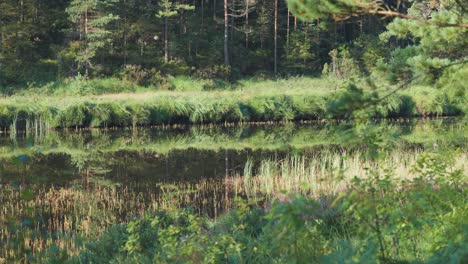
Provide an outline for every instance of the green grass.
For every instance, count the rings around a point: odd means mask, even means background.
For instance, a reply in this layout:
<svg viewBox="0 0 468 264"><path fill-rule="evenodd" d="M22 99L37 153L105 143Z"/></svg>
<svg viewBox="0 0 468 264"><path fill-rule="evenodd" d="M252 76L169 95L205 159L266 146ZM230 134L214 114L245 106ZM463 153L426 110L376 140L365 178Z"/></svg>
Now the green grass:
<svg viewBox="0 0 468 264"><path fill-rule="evenodd" d="M200 91L200 86L206 85L195 82L193 90L186 88L173 91L162 90L82 96L76 95L63 95L59 92L53 95L46 96L42 94L18 95L0 99L0 128L14 130L32 128L37 129L63 127L131 127L151 125L227 123L312 120L328 118L344 118L342 111L346 106L346 90L337 89L331 80L304 77L278 81L266 80L250 80L240 81L233 89L227 90ZM376 117L439 116L463 114L466 109L466 97L454 98L442 90L428 89L421 92L421 88L390 96L372 113ZM185 88L189 85L190 79L179 78L176 82ZM121 91L122 82L117 86L106 92ZM106 80L95 80L94 82L106 82ZM117 83L114 79L111 83ZM90 85L86 84L84 89Z"/></svg>
<svg viewBox="0 0 468 264"><path fill-rule="evenodd" d="M187 91L198 92L208 90L215 90L219 91L226 90L261 90L269 89L282 90L314 87L316 90L322 90L326 92L330 90L335 90L343 84L341 80L335 80L306 77L292 77L288 79L281 79L277 80L252 78L239 80L232 83L226 81L218 80L201 79L182 75L174 77L168 77L164 83L158 86L153 85L143 86L116 78L104 78L88 79L79 76L74 79L70 79L60 82L51 82L45 85L37 86L34 82L22 89L18 89L9 95L24 96L78 96L99 95L113 93L122 93L168 91Z"/></svg>

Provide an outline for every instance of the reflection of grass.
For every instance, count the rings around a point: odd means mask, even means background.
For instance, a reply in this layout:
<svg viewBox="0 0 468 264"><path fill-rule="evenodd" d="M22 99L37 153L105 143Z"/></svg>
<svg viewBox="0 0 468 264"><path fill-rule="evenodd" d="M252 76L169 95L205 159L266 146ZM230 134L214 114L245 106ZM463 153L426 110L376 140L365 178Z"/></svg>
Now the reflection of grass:
<svg viewBox="0 0 468 264"><path fill-rule="evenodd" d="M350 263L466 263L468 248L466 221L468 217L466 188L459 188L467 184L467 176L454 168L451 155L441 155L424 153L418 158L417 165L413 167L415 178L410 180L393 177L389 170L382 174L372 170L367 173L373 176L363 180L353 180L348 189L337 195L325 195L313 198L296 194L281 194L264 208L252 207L248 203L238 202L235 209L214 221L206 217L200 217L188 210L161 210L123 225L116 225L74 257L74 261L142 263L151 260L162 263L208 262L217 263ZM120 238L116 243L121 246L109 245L109 241L117 241L113 238ZM297 161L289 160L292 165Z"/></svg>
<svg viewBox="0 0 468 264"><path fill-rule="evenodd" d="M365 158L365 153L359 152L348 154L344 152L339 153L329 152L323 152L318 155L310 157L296 156L289 157L284 160L265 160L261 162L257 172L255 173L229 178L230 185L235 186L238 192L244 192L250 197L267 197L272 198L277 194L283 191L297 193L302 193L306 195L319 196L325 194L336 194L346 189L354 177L365 178L369 170L382 174L389 170L395 175L403 179L410 179L414 176L410 169L414 164L420 152L416 151L411 152L401 151L395 151L388 156L383 164ZM456 156L456 166L462 170L462 172L468 175L468 157L467 153L462 153ZM252 170L252 164L248 162L244 171L250 173Z"/></svg>
<svg viewBox="0 0 468 264"><path fill-rule="evenodd" d="M284 124L277 126L264 125L260 126L243 126L235 128L209 127L193 127L189 129L160 129L156 130L146 129L141 129L137 131L129 130L117 132L96 130L77 132L60 132L52 131L40 137L35 137L28 141L12 140L5 137L0 145L0 158L17 157L21 155L64 153L71 156L88 155L90 150L98 150L102 154L123 151L143 151L164 154L176 150L196 149L209 150L232 149L240 150L245 149L256 149L273 150L290 148L295 149L303 149L316 146L340 146L349 149L349 141L339 128L317 125L302 125ZM385 127L389 135L396 132L402 135L401 144L421 144L427 147L432 147L435 143L441 147L448 146L465 148L467 136L466 122L442 121L421 121L415 125L413 121L402 125L396 125L385 123L379 125Z"/></svg>
<svg viewBox="0 0 468 264"><path fill-rule="evenodd" d="M20 187L9 185L3 186L0 192L2 207L0 214L0 241L7 241L0 250L0 257L9 260L22 258L26 252L38 254L44 251L52 244L67 250L69 254L74 254L80 250L83 245L78 241L83 238L91 238L101 233L110 225L117 222L126 222L131 216L142 216L149 211L187 207L193 207L197 213L210 215L215 217L233 208L238 197L247 198L252 201L257 201L258 205L268 206L281 192L295 192L315 197L327 194L336 194L347 189L354 176L365 178L369 170L388 174L390 170L395 177L409 179L413 177L410 168L415 162L419 152L394 151L386 158L383 164L366 159L363 152L348 153L328 151L311 157L291 156L281 160L262 160L258 168L248 159L244 170L245 176L230 175L220 180L201 180L195 183L179 182L161 184L159 183L139 185L135 183L122 186L100 177L85 178L70 187L46 187L42 186ZM464 173L468 173L468 157L466 153L461 153L455 158Z"/></svg>

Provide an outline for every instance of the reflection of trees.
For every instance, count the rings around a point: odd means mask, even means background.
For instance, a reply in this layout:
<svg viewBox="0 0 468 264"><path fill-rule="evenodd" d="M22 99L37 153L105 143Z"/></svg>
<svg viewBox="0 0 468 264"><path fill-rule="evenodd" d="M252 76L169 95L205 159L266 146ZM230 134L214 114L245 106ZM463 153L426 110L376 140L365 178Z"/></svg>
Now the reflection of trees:
<svg viewBox="0 0 468 264"><path fill-rule="evenodd" d="M121 151L140 152L150 152L162 155L179 150L197 149L201 150L248 149L265 150L288 149L304 149L320 145L326 146L339 145L349 147L348 137L343 131L343 127L336 124L327 125L317 124L299 125L290 124L276 125L260 125L229 127L198 127L167 129L109 130L102 131L98 130L75 132L53 131L39 139L33 138L30 143L25 139L18 138L14 140L0 137L0 157L7 157L25 155L60 153L76 157L76 165L83 165L82 159L94 155L91 151L98 150L104 153L116 153ZM401 122L384 121L376 125L388 127L388 133L397 132L405 137L401 141L414 142L432 141L436 138L448 141L462 142L455 137L462 137L466 122L455 122L451 119L435 120L419 120L412 119ZM432 137L427 137L428 132ZM420 132L424 130L426 134Z"/></svg>
<svg viewBox="0 0 468 264"><path fill-rule="evenodd" d="M326 126L318 124L312 125L300 125L286 124L276 126L268 125L225 127L197 127L170 129L108 130L86 130L77 132L63 131L52 131L46 136L39 139L31 138L0 138L0 159L3 165L3 178L7 180L37 182L52 182L59 185L68 184L72 178L80 178L82 183L88 185L94 181L104 185L104 177L109 181L124 183L137 181L148 182L198 181L203 178L210 179L219 178L241 170L246 160L245 152L262 157L289 152L300 154L308 154L326 150L349 150L354 134L344 133L342 127L336 124ZM398 149L411 151L416 148L432 147L434 143L441 147L460 147L464 149L466 145L466 122L455 122L449 119L438 120L412 120L401 122L384 121L378 125L385 128L385 134L402 134ZM21 163L18 157L26 157L27 161Z"/></svg>
<svg viewBox="0 0 468 264"><path fill-rule="evenodd" d="M96 185L115 186L116 184L111 181L99 176L105 175L112 171L111 166L113 162L113 159L109 159L108 155L99 150L101 147L105 147L105 145L97 145L90 143L84 145L82 151L70 154L70 158L71 164L77 168L79 172L82 176L82 183L86 183L86 188L89 189L90 182Z"/></svg>

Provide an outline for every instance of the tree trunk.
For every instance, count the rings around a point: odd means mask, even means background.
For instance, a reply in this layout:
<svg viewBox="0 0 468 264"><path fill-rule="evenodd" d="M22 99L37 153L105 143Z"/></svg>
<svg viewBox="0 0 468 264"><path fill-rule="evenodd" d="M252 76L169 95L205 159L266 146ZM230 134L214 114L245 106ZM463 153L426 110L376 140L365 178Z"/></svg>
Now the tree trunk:
<svg viewBox="0 0 468 264"><path fill-rule="evenodd" d="M317 31L316 29L317 35L317 45L321 44L320 43L321 38L320 37L320 19L317 19Z"/></svg>
<svg viewBox="0 0 468 264"><path fill-rule="evenodd" d="M224 0L224 63L227 67L228 66L230 65L229 61L228 36L228 18L228 0Z"/></svg>
<svg viewBox="0 0 468 264"><path fill-rule="evenodd" d="M362 20L366 18L364 17L365 18L362 17L360 18L358 24L359 22L359 28L361 36L363 32L363 27L364 21Z"/></svg>
<svg viewBox="0 0 468 264"><path fill-rule="evenodd" d="M0 31L0 57L2 57L3 51L3 33L4 35L3 31ZM2 26L2 19L0 15L0 29ZM0 71L2 68L2 63L0 63Z"/></svg>
<svg viewBox="0 0 468 264"><path fill-rule="evenodd" d="M22 0L20 2L20 10L21 14L20 15L20 19L21 23L24 23L24 1Z"/></svg>
<svg viewBox="0 0 468 264"><path fill-rule="evenodd" d="M245 45L246 49L248 49L249 33L249 0L245 0L245 23L246 27L245 36Z"/></svg>
<svg viewBox="0 0 468 264"><path fill-rule="evenodd" d="M84 27L85 33L85 37L84 35L85 40L87 39L88 31L88 8L89 7L85 6L84 17L85 15L85 26L84 24L85 29Z"/></svg>
<svg viewBox="0 0 468 264"><path fill-rule="evenodd" d="M3 43L2 45L3 37L3 31L1 31L0 34L0 54L2 54L3 50ZM0 29L2 26L2 18L0 15ZM1 63L0 66L1 68Z"/></svg>
<svg viewBox="0 0 468 264"><path fill-rule="evenodd" d="M88 27L88 7L86 4L84 14L85 18L85 22L84 29L85 30L84 39L86 44L85 45L85 53L87 53L87 49L88 35L89 28ZM86 61L85 64L85 75L87 78L89 71L89 61Z"/></svg>
<svg viewBox="0 0 468 264"><path fill-rule="evenodd" d="M308 28L306 25L306 29L304 33L305 33L304 36L304 43L306 43L307 42ZM303 60L303 72L305 72L307 59L306 60L306 55Z"/></svg>
<svg viewBox="0 0 468 264"><path fill-rule="evenodd" d="M127 31L127 4L126 6L127 1L125 0L124 3L124 10L125 8L124 15L124 28L123 32L124 48L124 54L123 62L125 66L127 64L128 48Z"/></svg>
<svg viewBox="0 0 468 264"><path fill-rule="evenodd" d="M164 33L165 37L164 44L164 58L165 62L168 62L169 57L168 46L168 19L166 15L164 22Z"/></svg>
<svg viewBox="0 0 468 264"><path fill-rule="evenodd" d="M231 44L234 40L234 24L235 26L234 16L231 16L230 19L231 23L230 26L231 24L230 31L230 36ZM235 0L231 0L231 5L233 10L235 7Z"/></svg>
<svg viewBox="0 0 468 264"><path fill-rule="evenodd" d="M289 41L290 27L290 12L288 7L287 14L287 30L286 39L286 43L287 47L289 45Z"/></svg>
<svg viewBox="0 0 468 264"><path fill-rule="evenodd" d="M274 74L276 75L278 71L277 62L277 44L278 26L278 0L275 0L274 5L275 5L274 8Z"/></svg>
<svg viewBox="0 0 468 264"><path fill-rule="evenodd" d="M204 1L206 0L201 0L201 28L203 28L204 24Z"/></svg>
<svg viewBox="0 0 468 264"><path fill-rule="evenodd" d="M201 26L199 31L199 35L203 35L202 34L204 30L204 18L205 14L204 5L205 0L201 0L201 13L202 17ZM195 57L197 57L198 53L199 42L198 39L198 37L194 43L195 47Z"/></svg>
<svg viewBox="0 0 468 264"><path fill-rule="evenodd" d="M36 4L34 10L35 15L34 20L34 22L38 21L38 17L40 5L40 0L36 0Z"/></svg>
<svg viewBox="0 0 468 264"><path fill-rule="evenodd" d="M216 9L217 5L216 4L216 0L213 0L213 20L216 21Z"/></svg>

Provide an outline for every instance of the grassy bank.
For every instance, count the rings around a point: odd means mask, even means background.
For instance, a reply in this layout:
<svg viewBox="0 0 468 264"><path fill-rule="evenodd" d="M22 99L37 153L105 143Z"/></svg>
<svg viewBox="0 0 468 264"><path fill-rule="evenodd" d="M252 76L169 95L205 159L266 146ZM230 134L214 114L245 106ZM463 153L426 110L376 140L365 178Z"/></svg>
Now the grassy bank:
<svg viewBox="0 0 468 264"><path fill-rule="evenodd" d="M7 97L0 100L0 128L14 131L22 129L39 130L61 127L131 127L151 125L180 124L232 123L249 122L314 120L328 118L344 118L343 110L349 107L347 100L360 100L348 90L338 89L329 80L308 78L297 78L288 80L258 82L248 81L234 90L190 91L148 91L88 96L28 95ZM418 87L387 97L373 112L374 117L444 116L462 114L466 111L466 98L453 96L447 92L433 88Z"/></svg>

